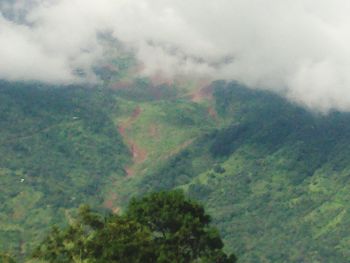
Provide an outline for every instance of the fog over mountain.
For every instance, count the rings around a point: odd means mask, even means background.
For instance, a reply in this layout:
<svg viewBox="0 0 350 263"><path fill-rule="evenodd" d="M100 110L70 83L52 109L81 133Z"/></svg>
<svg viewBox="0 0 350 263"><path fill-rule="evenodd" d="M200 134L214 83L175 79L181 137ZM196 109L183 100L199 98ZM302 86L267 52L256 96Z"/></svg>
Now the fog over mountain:
<svg viewBox="0 0 350 263"><path fill-rule="evenodd" d="M215 79L236 80L254 88L268 89L281 93L293 101L319 111L326 112L333 109L349 111L350 104L350 2L345 0L286 0L282 2L275 0L220 0L214 1L188 0L34 0L30 1L3 1L0 5L0 78L12 80L37 80L53 83L68 83L82 80L74 73L78 70L85 72L84 78L90 81L96 80L91 67L103 58L104 50L97 36L102 32L109 32L116 38L135 51L136 56L144 66L142 74L149 75L161 73L165 76L171 78L178 75L201 75Z"/></svg>

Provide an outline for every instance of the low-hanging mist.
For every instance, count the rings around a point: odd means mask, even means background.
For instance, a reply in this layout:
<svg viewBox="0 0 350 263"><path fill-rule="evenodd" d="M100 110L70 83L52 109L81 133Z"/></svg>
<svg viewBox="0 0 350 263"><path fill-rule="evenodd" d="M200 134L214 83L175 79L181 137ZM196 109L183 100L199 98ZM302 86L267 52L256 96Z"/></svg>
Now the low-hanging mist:
<svg viewBox="0 0 350 263"><path fill-rule="evenodd" d="M219 0L215 1L187 0L35 0L23 2L24 1L3 1L0 5L0 78L11 80L37 80L52 83L69 83L82 80L73 72L84 71L85 80L94 81L93 66L106 54L98 38L99 33L108 32L135 52L137 58L144 65L142 74L149 75L162 73L167 79L180 75L209 77L213 79L236 80L254 88L260 88L272 90L282 94L291 100L318 111L325 112L333 109L346 111L350 110L350 18L348 14L350 10L350 2L345 0L286 0L282 2L275 0Z"/></svg>

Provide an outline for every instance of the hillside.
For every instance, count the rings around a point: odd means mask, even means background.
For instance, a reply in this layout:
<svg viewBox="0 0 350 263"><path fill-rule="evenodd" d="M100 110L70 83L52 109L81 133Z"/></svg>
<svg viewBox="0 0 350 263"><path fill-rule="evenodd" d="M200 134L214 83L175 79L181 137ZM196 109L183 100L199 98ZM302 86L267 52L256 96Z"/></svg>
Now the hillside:
<svg viewBox="0 0 350 263"><path fill-rule="evenodd" d="M50 225L62 223L64 217L69 218L70 213L83 202L96 206L103 202L104 198L103 188L114 178L125 176L124 165L130 162L130 153L107 113L119 109L113 99L102 91L91 89L53 87L49 88L35 83L29 84L11 83L1 82L0 87L0 108L1 113L0 126L0 176L1 191L0 196L0 250L12 250L17 254L26 254L31 246L41 240Z"/></svg>
<svg viewBox="0 0 350 263"><path fill-rule="evenodd" d="M155 87L146 80L130 80L131 89L117 88L110 89L94 87L55 87L34 83L18 83L0 82L0 110L2 114L0 121L0 183L2 191L0 193L0 251L10 251L19 256L25 256L41 240L51 226L55 224L61 225L76 213L76 208L84 202L101 210L110 209L116 212L126 203L119 204L117 187L120 182L129 182L130 178L141 174L145 170L151 170L154 165L179 151L200 135L201 131L212 124L206 107L188 101L179 96L174 88L166 86ZM127 199L135 193L128 192Z"/></svg>
<svg viewBox="0 0 350 263"><path fill-rule="evenodd" d="M185 189L189 195L203 202L214 218L226 241L227 250L237 252L241 262L345 262L349 255L349 220L350 138L350 114L334 112L327 116L320 116L293 105L275 95L246 89L234 83L228 85L218 82L214 94L218 115L225 120L222 127L204 134L185 149L160 166L156 172L150 173L143 177L137 187L146 191L179 187Z"/></svg>
<svg viewBox="0 0 350 263"><path fill-rule="evenodd" d="M1 138L0 181L1 186L0 233L0 250L9 250L23 256L41 239L52 224L60 224L71 217L82 202L102 210L110 209L117 213L126 206L131 197L155 190L181 188L190 196L201 201L212 216L226 243L226 251L237 253L241 262L344 262L350 252L348 241L349 231L348 210L350 163L350 114L334 112L327 116L311 113L269 93L250 90L235 83L216 82L206 88L196 89L167 85L156 86L146 79L131 79L125 84L108 84L113 88L48 87L34 83L26 84L1 82L0 105L2 114L0 129Z"/></svg>

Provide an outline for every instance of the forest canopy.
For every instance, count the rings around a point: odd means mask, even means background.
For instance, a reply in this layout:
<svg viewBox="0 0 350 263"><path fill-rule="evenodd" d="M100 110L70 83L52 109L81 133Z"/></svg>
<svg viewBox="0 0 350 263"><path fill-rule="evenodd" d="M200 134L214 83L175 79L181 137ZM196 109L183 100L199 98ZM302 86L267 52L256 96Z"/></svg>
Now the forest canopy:
<svg viewBox="0 0 350 263"><path fill-rule="evenodd" d="M226 254L223 250L223 243L217 229L210 225L211 218L204 210L203 206L185 197L184 193L178 189L173 191L153 193L139 199L132 199L126 210L122 215L114 214L103 215L92 210L87 206L81 206L78 216L67 228L54 227L51 232L34 252L32 257L49 262L122 262L128 263L133 262L210 262L227 263L236 262L236 256Z"/></svg>

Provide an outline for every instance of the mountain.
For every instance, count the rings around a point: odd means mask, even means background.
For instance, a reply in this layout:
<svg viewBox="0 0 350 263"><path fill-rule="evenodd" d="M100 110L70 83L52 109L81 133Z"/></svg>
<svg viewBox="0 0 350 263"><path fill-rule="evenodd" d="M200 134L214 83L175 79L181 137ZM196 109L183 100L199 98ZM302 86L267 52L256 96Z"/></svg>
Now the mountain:
<svg viewBox="0 0 350 263"><path fill-rule="evenodd" d="M85 203L101 210L111 209L118 211L114 184L134 176L161 156L172 155L181 144L185 144L200 133L201 127L206 125L207 113L204 107L178 98L175 90L167 86L154 87L145 79L130 80L133 89L117 88L113 90L104 88L47 86L39 83L26 83L0 82L0 153L0 183L1 187L0 198L0 251L11 251L20 257L28 254L54 224L61 225L72 218L80 204ZM141 132L146 126L153 139L143 143L138 143L143 137L135 138L129 127L136 128L134 124L139 118L146 123L139 126ZM186 123L193 120L201 124L191 127ZM155 121L151 128L146 124ZM130 191L129 196L136 194ZM147 149L155 148L152 152Z"/></svg>
<svg viewBox="0 0 350 263"><path fill-rule="evenodd" d="M89 203L95 206L103 202L103 187L115 177L122 177L125 173L123 167L129 160L130 153L107 113L117 110L117 106L112 98L102 92L94 89L47 87L34 83L28 84L0 82L0 110L1 114L0 123L0 183L1 187L0 200L0 250L11 250L19 254L27 254L32 245L41 240L46 230L50 225L62 223L80 203Z"/></svg>
<svg viewBox="0 0 350 263"><path fill-rule="evenodd" d="M169 85L156 85L146 79L107 80L109 87L50 87L36 83L0 83L0 186L4 190L0 192L0 251L11 251L23 257L39 242L53 224L63 224L72 217L82 202L103 211L109 209L117 212L124 209L131 197L155 190L181 188L190 196L202 202L220 230L225 242L227 251L236 253L241 262L345 262L350 252L348 244L349 228L348 181L350 177L350 114L334 112L326 116L313 113L290 103L274 94L248 89L236 83L215 82L204 88L194 88L196 83Z"/></svg>
<svg viewBox="0 0 350 263"><path fill-rule="evenodd" d="M163 189L182 188L191 196L201 201L213 216L226 242L226 250L237 253L241 262L346 262L349 251L349 221L350 139L350 114L335 112L325 116L309 112L282 99L279 96L264 92L250 90L235 83L226 84L222 82L213 83L213 98L215 105L215 119L220 123L206 130L185 148L151 171L144 173L133 186L141 194L148 191Z"/></svg>

